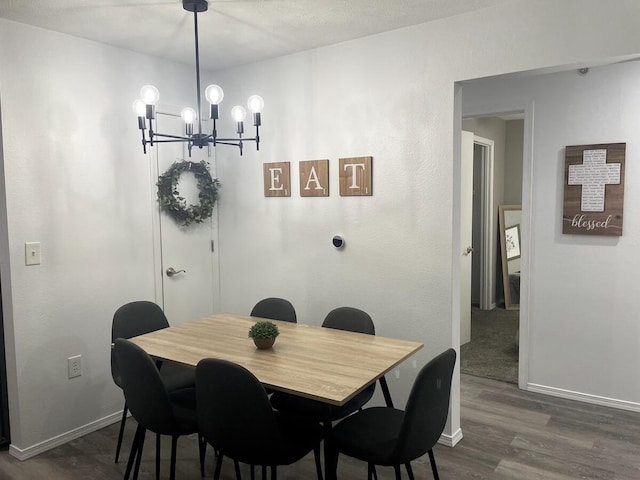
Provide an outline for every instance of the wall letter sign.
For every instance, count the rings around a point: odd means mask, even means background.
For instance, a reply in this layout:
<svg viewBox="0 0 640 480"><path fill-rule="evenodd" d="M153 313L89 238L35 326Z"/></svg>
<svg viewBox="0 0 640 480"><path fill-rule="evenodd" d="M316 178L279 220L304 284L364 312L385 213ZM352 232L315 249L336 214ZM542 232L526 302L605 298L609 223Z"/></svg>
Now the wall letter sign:
<svg viewBox="0 0 640 480"><path fill-rule="evenodd" d="M263 164L263 171L264 193L265 197L290 197L290 162L277 162L275 163L267 163Z"/></svg>
<svg viewBox="0 0 640 480"><path fill-rule="evenodd" d="M565 174L563 224L563 233L572 234L621 236L623 223L624 172L626 143L621 143L575 146L567 146L565 153Z"/></svg>
<svg viewBox="0 0 640 480"><path fill-rule="evenodd" d="M317 160L313 161L299 161L300 189L300 196L303 197L329 196L329 160Z"/></svg>
<svg viewBox="0 0 640 480"><path fill-rule="evenodd" d="M372 157L357 157L355 158L339 158L339 165L340 196L372 196Z"/></svg>

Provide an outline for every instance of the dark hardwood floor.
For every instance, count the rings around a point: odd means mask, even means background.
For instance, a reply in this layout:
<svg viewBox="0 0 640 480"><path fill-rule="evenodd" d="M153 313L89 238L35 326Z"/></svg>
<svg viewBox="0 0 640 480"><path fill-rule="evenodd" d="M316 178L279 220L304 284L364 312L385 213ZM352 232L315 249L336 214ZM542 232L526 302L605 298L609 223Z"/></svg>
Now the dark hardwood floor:
<svg viewBox="0 0 640 480"><path fill-rule="evenodd" d="M640 414L597 406L520 391L515 385L467 375L462 375L462 426L464 437L455 448L437 445L434 451L442 480L475 479L524 479L547 480L592 479L640 480ZM128 450L119 464L112 463L118 425L113 425L23 462L18 461L5 452L0 452L0 480L54 479L59 480L90 480L119 479L123 477ZM196 440L190 437L180 439L178 445L178 479L200 479ZM279 469L279 479L315 479L313 459L311 455L297 464ZM340 480L366 479L366 464L341 456L337 475ZM153 437L149 437L139 479L155 479ZM432 480L427 456L413 463L416 479ZM168 478L169 440L163 442L162 479ZM207 479L213 477L214 453L209 448L206 466ZM392 469L378 467L378 479L385 480L394 478ZM223 479L234 480L233 464L224 462ZM125 449L129 446L136 422L129 420ZM248 470L243 469L243 478L249 478Z"/></svg>

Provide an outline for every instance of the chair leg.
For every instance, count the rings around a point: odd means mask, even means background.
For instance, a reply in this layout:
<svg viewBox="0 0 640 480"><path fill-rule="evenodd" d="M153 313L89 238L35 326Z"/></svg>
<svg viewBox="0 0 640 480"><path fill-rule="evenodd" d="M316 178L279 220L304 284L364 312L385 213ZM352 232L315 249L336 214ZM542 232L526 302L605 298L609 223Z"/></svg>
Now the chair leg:
<svg viewBox="0 0 640 480"><path fill-rule="evenodd" d="M161 443L161 435L157 433L156 434L156 480L160 480L160 473Z"/></svg>
<svg viewBox="0 0 640 480"><path fill-rule="evenodd" d="M250 476L251 480L255 480L255 466L256 465L252 464L250 466Z"/></svg>
<svg viewBox="0 0 640 480"><path fill-rule="evenodd" d="M142 431L140 443L138 453L136 460L135 469L134 473L133 480L137 480L138 478L143 450L144 442L146 431L146 429L143 429Z"/></svg>
<svg viewBox="0 0 640 480"><path fill-rule="evenodd" d="M234 460L234 464L236 476L236 480L241 480L241 476L239 462L236 460Z"/></svg>
<svg viewBox="0 0 640 480"><path fill-rule="evenodd" d="M170 480L175 480L176 468L177 446L177 441L179 437L178 435L173 435L172 438L171 456L170 471Z"/></svg>
<svg viewBox="0 0 640 480"><path fill-rule="evenodd" d="M206 448L207 443L203 435L198 435L199 447L200 464L201 470L201 476L205 478L204 466L205 462Z"/></svg>
<svg viewBox="0 0 640 480"><path fill-rule="evenodd" d="M124 480L128 480L137 457L138 457L138 452L142 450L141 437L143 442L145 428L139 424L136 430L132 444L130 453L125 473Z"/></svg>
<svg viewBox="0 0 640 480"><path fill-rule="evenodd" d="M314 457L317 475L318 480L323 480L322 468L320 454L320 445L318 444L314 449ZM336 467L337 471L338 456L336 455L332 462Z"/></svg>
<svg viewBox="0 0 640 480"><path fill-rule="evenodd" d="M429 455L430 462L434 478L434 480L439 480L439 477L433 452L432 448L428 453Z"/></svg>
<svg viewBox="0 0 640 480"><path fill-rule="evenodd" d="M401 480L401 470L399 465L394 465L395 479L397 480Z"/></svg>
<svg viewBox="0 0 640 480"><path fill-rule="evenodd" d="M138 478L143 450L146 431L147 430L143 428L141 431L140 438L138 444L138 451L136 459L133 480L137 480Z"/></svg>
<svg viewBox="0 0 640 480"><path fill-rule="evenodd" d="M266 465L262 465L262 480L267 480L267 467Z"/></svg>
<svg viewBox="0 0 640 480"><path fill-rule="evenodd" d="M276 465L272 465L271 468L271 480L277 480L277 467Z"/></svg>
<svg viewBox="0 0 640 480"><path fill-rule="evenodd" d="M139 437L139 430L144 427L138 424L131 446L131 448L124 476L124 480L128 480L134 463L134 461L137 455L137 445Z"/></svg>
<svg viewBox="0 0 640 480"><path fill-rule="evenodd" d="M214 475L214 480L219 480L220 478L223 455L218 452L217 458Z"/></svg>
<svg viewBox="0 0 640 480"><path fill-rule="evenodd" d="M119 432L116 451L115 459L115 463L118 463L119 459L119 456L122 444L125 426L127 417L128 409L126 402L125 402L123 410Z"/></svg>
<svg viewBox="0 0 640 480"><path fill-rule="evenodd" d="M410 462L407 462L405 465L409 479L410 480L415 480L415 479Z"/></svg>
<svg viewBox="0 0 640 480"><path fill-rule="evenodd" d="M368 463L368 467L367 480L373 480L375 469L373 464L372 463Z"/></svg>

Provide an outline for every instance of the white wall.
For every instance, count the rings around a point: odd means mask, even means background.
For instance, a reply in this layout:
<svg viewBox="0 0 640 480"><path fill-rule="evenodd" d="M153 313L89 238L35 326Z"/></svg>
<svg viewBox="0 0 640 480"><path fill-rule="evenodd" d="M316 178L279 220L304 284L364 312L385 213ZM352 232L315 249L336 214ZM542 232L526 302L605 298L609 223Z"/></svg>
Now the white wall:
<svg viewBox="0 0 640 480"><path fill-rule="evenodd" d="M523 151L524 147L524 120L508 120L506 124L505 161L504 190L504 203L510 205L521 204L522 200Z"/></svg>
<svg viewBox="0 0 640 480"><path fill-rule="evenodd" d="M21 458L39 452L40 443L102 421L122 409L123 397L111 380L109 356L112 314L119 305L136 299L154 299L152 220L154 201L151 186L149 158L143 155L132 106L142 84L158 81L161 91L180 91L179 82L190 81L193 69L48 31L0 20L0 86L7 222L1 222L2 237L9 245L0 254L10 402L12 452ZM41 241L42 265L26 267L24 263L24 242ZM67 380L67 357L81 353L83 376Z"/></svg>
<svg viewBox="0 0 640 480"><path fill-rule="evenodd" d="M530 274L528 312L530 344L528 380L530 389L591 401L640 410L640 382L637 368L640 363L640 332L636 312L637 281L640 258L637 253L640 241L640 214L636 206L640 202L637 159L640 153L637 131L640 127L640 92L636 86L640 77L640 62L630 62L592 69L585 77L575 71L524 78L495 79L463 86L463 112L489 108L498 103L509 102L535 106L531 168L524 173L533 188L524 194L530 205L530 223L525 248L529 253ZM564 235L562 229L564 171L564 148L575 144L626 142L625 191L623 237Z"/></svg>
<svg viewBox="0 0 640 480"><path fill-rule="evenodd" d="M297 307L301 321L319 324L328 310L341 304L364 308L373 315L379 334L422 340L426 347L416 358L419 365L445 348L459 343L458 232L459 165L455 162L460 118L458 80L628 56L640 52L637 3L622 0L613 6L594 0L522 0L509 5L236 69L219 76L228 98L242 98L258 89L266 99L262 151L239 158L235 152L219 149L217 171L223 183L220 201L220 265L223 309L248 312L256 299L273 294L288 297ZM11 281L11 296L4 304L8 351L16 355L8 361L12 436L17 453L36 450L38 444L96 421L120 409L122 397L110 380L108 341L112 313L118 305L133 298L153 298L151 223L152 204L147 160L142 156L130 105L142 83L161 80L161 91L175 92L188 72L177 65L0 20L0 83L8 221L1 231L8 237L10 266L2 257L3 295ZM265 199L262 194L261 162L290 160L295 187L299 160L330 158L332 196L320 199L302 199L294 186L291 198ZM374 156L374 197L341 199L337 190L337 158L355 155ZM629 360L617 347L633 347L631 298L616 295L612 314L624 319L602 342L601 368L616 373ZM532 357L532 379L565 388L582 388L590 360L582 371L556 369L552 377L545 375L549 360L558 358L559 349L547 358ZM602 378L597 392L637 402L637 385L611 377ZM400 368L400 379L390 376L394 399L402 406L416 372L410 362ZM553 345L596 335L579 321L561 325ZM25 241L43 242L43 265L23 267ZM66 379L66 357L83 353L85 374L72 382ZM452 420L445 433L459 435L459 379L456 373L452 397ZM555 245L554 262L591 248L586 242ZM605 308L593 298L575 309L592 319ZM600 279L616 278L616 266L590 264ZM557 279L544 270L538 280L548 282L536 295L550 296ZM548 214L557 219L556 202L537 207L536 223ZM348 242L344 251L334 251L329 238L340 232ZM631 214L625 224L629 234L619 242L631 242L635 226ZM628 255L624 255L624 281L634 271ZM532 316L549 313L541 302L532 307ZM567 284L568 299L579 291L571 282ZM617 252L610 244L595 253ZM95 90L101 93L92 104L87 100ZM626 119L638 111L628 104ZM550 302L555 306L568 305L566 300ZM550 244L553 231L541 237Z"/></svg>
<svg viewBox="0 0 640 480"><path fill-rule="evenodd" d="M318 324L331 307L350 304L371 312L380 334L422 340L426 346L417 358L419 364L459 340L457 273L459 244L458 219L459 164L454 161L461 118L454 113L455 81L566 64L580 64L640 52L640 33L636 30L637 6L628 2L605 6L597 1L520 1L510 5L281 58L227 72L226 85L232 80L238 92L258 88L267 100L264 116L263 145L260 154L247 153L241 162L220 149L217 170L225 185L220 207L222 309L248 312L253 302L266 295L280 295L291 299L303 321ZM341 198L337 191L337 158L358 155L374 156L374 196L369 198ZM297 185L298 161L329 158L332 196L319 199L300 198ZM292 198L263 198L261 162L292 161ZM410 362L400 367L400 378L390 377L393 395L401 406L416 373ZM453 436L457 434L459 382L454 382L452 423L445 432ZM329 245L332 234L343 233L347 243L346 250L336 251Z"/></svg>

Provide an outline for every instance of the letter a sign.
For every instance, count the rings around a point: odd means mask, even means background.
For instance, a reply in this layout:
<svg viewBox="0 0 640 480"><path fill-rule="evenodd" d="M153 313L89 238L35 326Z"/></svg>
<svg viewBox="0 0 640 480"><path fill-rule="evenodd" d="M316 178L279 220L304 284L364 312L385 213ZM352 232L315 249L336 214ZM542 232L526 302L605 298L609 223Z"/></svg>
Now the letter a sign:
<svg viewBox="0 0 640 480"><path fill-rule="evenodd" d="M300 197L314 197L329 196L329 160L312 160L310 161L301 161L299 165L300 183Z"/></svg>

